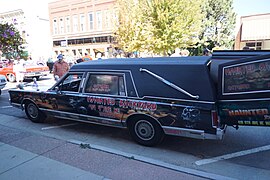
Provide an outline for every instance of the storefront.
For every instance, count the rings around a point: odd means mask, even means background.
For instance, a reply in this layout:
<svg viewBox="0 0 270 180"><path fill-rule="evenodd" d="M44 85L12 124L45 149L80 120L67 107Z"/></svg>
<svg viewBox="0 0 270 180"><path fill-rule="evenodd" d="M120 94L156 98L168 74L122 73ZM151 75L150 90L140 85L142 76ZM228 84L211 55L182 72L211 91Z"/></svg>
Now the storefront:
<svg viewBox="0 0 270 180"><path fill-rule="evenodd" d="M236 35L235 46L235 50L243 49L243 47L249 47L249 49L260 50L269 50L270 48L270 13L266 14L261 14L246 16L242 16L240 20L240 25L237 36Z"/></svg>

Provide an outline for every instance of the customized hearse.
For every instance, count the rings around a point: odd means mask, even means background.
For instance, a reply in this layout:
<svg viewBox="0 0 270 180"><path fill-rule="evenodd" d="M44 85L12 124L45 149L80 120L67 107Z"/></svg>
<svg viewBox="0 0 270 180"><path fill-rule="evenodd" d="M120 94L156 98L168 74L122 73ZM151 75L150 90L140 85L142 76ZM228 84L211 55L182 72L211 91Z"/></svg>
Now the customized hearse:
<svg viewBox="0 0 270 180"><path fill-rule="evenodd" d="M135 141L141 145L152 146L160 142L165 134L203 139L222 139L228 125L236 127L240 126L270 126L270 51L216 51L213 56L175 57L164 57L129 59L117 59L99 60L80 63L71 67L70 71L50 88L45 91L36 91L25 89L13 89L9 91L11 104L24 110L29 119L34 122L43 122L47 115L72 120L118 127L127 128Z"/></svg>

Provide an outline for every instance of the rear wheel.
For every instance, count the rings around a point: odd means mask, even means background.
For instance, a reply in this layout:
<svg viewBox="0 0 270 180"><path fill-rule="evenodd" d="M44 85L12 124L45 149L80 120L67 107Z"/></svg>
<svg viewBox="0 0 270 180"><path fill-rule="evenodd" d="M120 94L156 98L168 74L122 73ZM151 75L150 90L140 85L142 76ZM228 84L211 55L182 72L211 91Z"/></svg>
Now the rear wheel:
<svg viewBox="0 0 270 180"><path fill-rule="evenodd" d="M147 146L152 146L156 145L162 141L164 137L164 133L160 125L153 119L146 117L142 118L132 119L128 126L129 130L130 133L133 139L140 144Z"/></svg>
<svg viewBox="0 0 270 180"><path fill-rule="evenodd" d="M7 77L8 81L11 82L15 82L16 80L16 76L13 74L9 74Z"/></svg>
<svg viewBox="0 0 270 180"><path fill-rule="evenodd" d="M25 105L25 111L27 116L32 122L39 123L44 122L45 118L46 118L45 114L40 111L36 105L32 102L27 102Z"/></svg>

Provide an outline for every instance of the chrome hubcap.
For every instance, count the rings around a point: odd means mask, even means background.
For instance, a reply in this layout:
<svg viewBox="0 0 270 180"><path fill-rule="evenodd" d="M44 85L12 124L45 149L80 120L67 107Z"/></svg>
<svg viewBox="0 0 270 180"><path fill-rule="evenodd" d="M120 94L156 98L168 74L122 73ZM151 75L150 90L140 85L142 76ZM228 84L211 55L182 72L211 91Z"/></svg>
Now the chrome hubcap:
<svg viewBox="0 0 270 180"><path fill-rule="evenodd" d="M135 125L135 132L138 137L143 140L150 140L154 137L155 133L155 131L153 125L149 122L145 120L142 120L138 121Z"/></svg>
<svg viewBox="0 0 270 180"><path fill-rule="evenodd" d="M30 104L26 107L28 107L28 114L29 114L31 118L37 118L38 116L38 110L34 104Z"/></svg>

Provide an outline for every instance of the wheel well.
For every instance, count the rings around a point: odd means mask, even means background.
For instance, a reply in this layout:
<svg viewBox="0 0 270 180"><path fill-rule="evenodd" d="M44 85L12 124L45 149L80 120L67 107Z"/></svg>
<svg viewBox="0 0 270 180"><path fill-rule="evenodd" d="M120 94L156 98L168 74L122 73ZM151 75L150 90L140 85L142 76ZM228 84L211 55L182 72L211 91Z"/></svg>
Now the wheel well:
<svg viewBox="0 0 270 180"><path fill-rule="evenodd" d="M31 100L27 99L26 99L24 100L23 100L21 104L24 105L25 105L32 102L33 103L36 105L36 103ZM25 107L24 106L24 108L25 108Z"/></svg>
<svg viewBox="0 0 270 180"><path fill-rule="evenodd" d="M145 120L149 119L147 120L151 119L158 123L160 127L161 127L161 126L160 122L156 119L150 116L151 115L141 114L135 114L130 116L129 116L126 121L126 124L128 128L130 124L130 123L135 120L140 119L147 119Z"/></svg>

